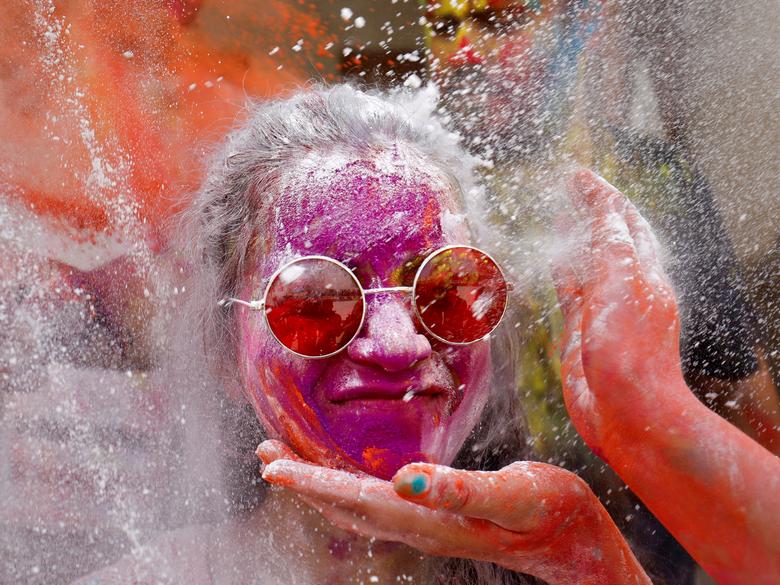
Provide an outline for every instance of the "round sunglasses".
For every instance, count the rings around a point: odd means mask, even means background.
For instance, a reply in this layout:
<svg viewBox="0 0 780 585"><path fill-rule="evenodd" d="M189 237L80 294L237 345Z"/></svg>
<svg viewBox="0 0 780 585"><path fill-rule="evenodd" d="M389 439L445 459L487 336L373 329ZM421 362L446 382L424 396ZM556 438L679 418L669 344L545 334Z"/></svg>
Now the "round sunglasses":
<svg viewBox="0 0 780 585"><path fill-rule="evenodd" d="M263 311L265 323L278 343L294 354L308 358L327 358L343 350L357 337L364 323L366 312L366 295L384 293L411 293L414 312L421 325L430 336L446 344L465 345L482 340L498 326L506 310L508 292L511 288L498 264L486 253L474 247L463 245L451 245L436 250L426 257L417 270L412 286L401 286L364 289L352 271L344 264L332 258L316 255L299 258L284 265L271 276L262 300L246 301L228 296L218 302L222 307L236 304Z"/></svg>

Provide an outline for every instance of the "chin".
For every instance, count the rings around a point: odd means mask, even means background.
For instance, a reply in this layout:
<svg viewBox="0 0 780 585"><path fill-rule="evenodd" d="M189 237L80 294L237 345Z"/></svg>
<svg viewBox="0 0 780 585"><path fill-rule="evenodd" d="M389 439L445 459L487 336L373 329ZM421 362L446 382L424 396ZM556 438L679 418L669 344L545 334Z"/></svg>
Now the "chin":
<svg viewBox="0 0 780 585"><path fill-rule="evenodd" d="M453 409L455 399L445 394L415 396L407 400L356 400L331 407L323 423L327 426L331 440L335 442L342 465L389 481L402 466L416 462L423 462L447 465L452 463L476 424L484 407L486 392L474 392L461 396Z"/></svg>

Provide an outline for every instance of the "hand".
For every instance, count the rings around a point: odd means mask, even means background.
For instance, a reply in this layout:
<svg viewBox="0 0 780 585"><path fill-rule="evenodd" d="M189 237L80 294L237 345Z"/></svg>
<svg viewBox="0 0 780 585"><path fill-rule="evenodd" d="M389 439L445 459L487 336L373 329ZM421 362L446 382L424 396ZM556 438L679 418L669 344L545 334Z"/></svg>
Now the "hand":
<svg viewBox="0 0 780 585"><path fill-rule="evenodd" d="M666 401L675 397L686 401L693 398L683 381L679 352L680 323L674 293L660 261L660 247L651 229L632 204L616 189L590 171L582 170L569 182L569 194L576 208L584 212L590 221L591 236L572 256L554 261L553 274L565 323L561 373L566 405L574 425L592 449L605 459L604 442L616 433L618 427L635 424L643 428L652 420L659 397L652 389L664 386Z"/></svg>
<svg viewBox="0 0 780 585"><path fill-rule="evenodd" d="M467 558L495 563L515 571L535 575L551 583L650 583L604 509L584 482L572 473L551 465L532 462L517 462L497 472L465 471L437 465L417 463L402 467L390 482L306 463L279 441L265 441L257 450L266 466L262 477L270 483L293 490L337 527L369 537L404 543L429 555Z"/></svg>
<svg viewBox="0 0 780 585"><path fill-rule="evenodd" d="M581 171L570 181L570 193L575 206L590 216L592 236L571 262L555 261L553 272L565 321L562 375L566 405L575 427L594 451L603 457L717 583L776 583L780 568L780 493L778 483L780 464L777 458L701 404L686 385L682 374L679 352L679 318L672 289L659 261L659 246L646 222L620 192L590 171ZM573 266L583 267L581 277Z"/></svg>

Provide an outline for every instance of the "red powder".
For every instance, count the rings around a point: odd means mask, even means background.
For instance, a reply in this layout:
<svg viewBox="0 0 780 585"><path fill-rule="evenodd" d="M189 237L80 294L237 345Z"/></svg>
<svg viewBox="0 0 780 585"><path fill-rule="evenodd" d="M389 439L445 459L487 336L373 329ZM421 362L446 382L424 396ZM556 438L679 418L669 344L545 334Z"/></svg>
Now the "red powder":
<svg viewBox="0 0 780 585"><path fill-rule="evenodd" d="M309 5L267 0L260 11L253 2L204 2L197 0L107 0L99 3L83 0L61 3L42 1L5 6L0 31L0 59L9 65L0 72L0 153L5 163L0 173L1 182L13 187L13 196L36 213L78 230L117 232L133 222L153 237L168 216L183 203L183 197L197 186L202 173L201 161L209 143L220 138L240 113L247 96L267 96L307 79L332 56L324 48L329 40L322 24ZM302 50L298 53L287 50L303 38Z"/></svg>

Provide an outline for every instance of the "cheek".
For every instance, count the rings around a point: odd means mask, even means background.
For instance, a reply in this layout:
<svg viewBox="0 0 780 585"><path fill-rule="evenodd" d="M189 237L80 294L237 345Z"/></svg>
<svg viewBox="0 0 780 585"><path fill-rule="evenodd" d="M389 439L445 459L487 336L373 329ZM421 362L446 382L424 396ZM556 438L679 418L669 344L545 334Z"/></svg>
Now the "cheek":
<svg viewBox="0 0 780 585"><path fill-rule="evenodd" d="M309 398L308 394L323 369L322 360L309 360L295 356L280 346L275 340L265 325L260 313L254 313L240 320L241 344L239 355L242 381L244 392L256 411L259 419L268 432L285 440L294 435L302 436L301 423L302 415L309 412L306 405Z"/></svg>
<svg viewBox="0 0 780 585"><path fill-rule="evenodd" d="M455 348L448 348L443 353L445 361L458 380L464 395L477 391L484 385L489 385L491 377L491 353L489 341L481 341L472 345Z"/></svg>
<svg viewBox="0 0 780 585"><path fill-rule="evenodd" d="M458 387L457 401L450 420L450 431L467 435L477 423L489 396L492 382L492 372L491 351L489 342L483 341L473 345L451 351L444 357L451 371L455 376Z"/></svg>
<svg viewBox="0 0 780 585"><path fill-rule="evenodd" d="M458 388L455 398L450 406L448 416L444 417L432 435L422 442L423 452L429 455L430 461L446 465L450 465L475 427L479 420L489 397L492 380L491 353L489 342L479 342L473 345L456 348L449 348L441 352L442 358L452 374Z"/></svg>

